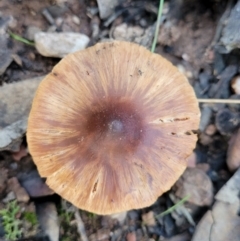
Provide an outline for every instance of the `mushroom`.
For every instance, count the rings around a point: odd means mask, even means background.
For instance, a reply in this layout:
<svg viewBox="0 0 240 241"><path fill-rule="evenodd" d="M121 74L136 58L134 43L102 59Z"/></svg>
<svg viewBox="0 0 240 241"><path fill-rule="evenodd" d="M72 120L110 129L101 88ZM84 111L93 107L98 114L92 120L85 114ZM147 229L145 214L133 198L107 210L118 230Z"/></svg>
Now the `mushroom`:
<svg viewBox="0 0 240 241"><path fill-rule="evenodd" d="M101 43L82 51L70 54L60 61L40 84L34 99L28 122L27 139L30 152L41 176L46 178L46 182L54 191L79 208L99 214L109 214L146 207L154 203L161 194L169 190L186 168L187 162L186 158L191 154L196 144L197 137L195 131L198 127L200 114L196 97L192 88L185 77L169 62L158 54L154 54L143 47L132 43L116 41Z"/></svg>

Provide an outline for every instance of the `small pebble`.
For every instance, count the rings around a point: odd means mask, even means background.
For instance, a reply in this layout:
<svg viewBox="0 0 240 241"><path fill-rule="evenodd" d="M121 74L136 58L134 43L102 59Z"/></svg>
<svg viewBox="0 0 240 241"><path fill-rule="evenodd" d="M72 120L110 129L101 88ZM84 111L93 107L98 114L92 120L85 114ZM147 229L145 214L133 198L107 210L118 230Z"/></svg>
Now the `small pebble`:
<svg viewBox="0 0 240 241"><path fill-rule="evenodd" d="M234 77L231 82L231 86L235 94L240 95L240 75L239 75L235 77Z"/></svg>
<svg viewBox="0 0 240 241"><path fill-rule="evenodd" d="M215 124L219 132L223 135L229 135L233 134L240 125L240 114L238 113L233 112L226 108L218 111L218 112L215 119Z"/></svg>
<svg viewBox="0 0 240 241"><path fill-rule="evenodd" d="M198 163L196 166L197 168L205 172L206 174L210 169L210 165L207 163Z"/></svg>
<svg viewBox="0 0 240 241"><path fill-rule="evenodd" d="M164 220L163 224L164 222L164 228L167 236L170 237L174 234L175 228L175 223L172 217L170 216L172 215L167 215L163 217Z"/></svg>
<svg viewBox="0 0 240 241"><path fill-rule="evenodd" d="M17 178L15 177L13 177L8 180L8 188L12 191L13 191L16 197L17 201L21 202L25 202L25 203L29 201L30 198L28 194L25 189L21 186Z"/></svg>
<svg viewBox="0 0 240 241"><path fill-rule="evenodd" d="M128 233L126 237L127 241L137 241L136 234L135 232L130 232L132 233Z"/></svg>
<svg viewBox="0 0 240 241"><path fill-rule="evenodd" d="M66 33L44 32L40 32L36 34L34 39L36 48L41 55L48 57L55 57L62 58L68 54L76 51L81 50L86 48L90 40L89 37L83 34L77 33Z"/></svg>
<svg viewBox="0 0 240 241"><path fill-rule="evenodd" d="M187 168L183 175L182 176L177 182L175 186L176 186L176 194L179 198L183 198L187 196L188 195L190 195L188 202L190 202L199 206L209 206L212 204L213 200L213 186L212 182L206 173L201 170L197 168Z"/></svg>
<svg viewBox="0 0 240 241"><path fill-rule="evenodd" d="M213 140L211 136L204 134L206 133L201 133L199 136L199 141L202 145L207 146L213 142Z"/></svg>
<svg viewBox="0 0 240 241"><path fill-rule="evenodd" d="M205 131L206 128L209 124L211 120L212 114L212 109L209 105L205 104L203 104L201 110L201 118L199 126L199 128L201 132Z"/></svg>
<svg viewBox="0 0 240 241"><path fill-rule="evenodd" d="M240 166L240 129L238 129L238 131L233 135L232 136L229 142L229 145L227 153L227 164L230 171L233 172L237 170Z"/></svg>
<svg viewBox="0 0 240 241"><path fill-rule="evenodd" d="M156 221L155 219L154 212L152 211L147 212L149 213L142 214L142 219L145 225L150 226L154 226L156 225Z"/></svg>
<svg viewBox="0 0 240 241"><path fill-rule="evenodd" d="M72 20L76 25L80 25L80 21L79 17L78 17L75 15L72 16Z"/></svg>
<svg viewBox="0 0 240 241"><path fill-rule="evenodd" d="M104 229L98 229L97 232L97 240L101 241L104 240L108 240L110 236L110 230L108 229L102 228Z"/></svg>
<svg viewBox="0 0 240 241"><path fill-rule="evenodd" d="M112 15L114 13L115 7L121 2L118 0L97 0L98 8L99 8L99 12L101 19L105 19Z"/></svg>
<svg viewBox="0 0 240 241"><path fill-rule="evenodd" d="M207 126L205 130L205 133L210 136L214 135L216 133L217 129L215 125L211 124Z"/></svg>
<svg viewBox="0 0 240 241"><path fill-rule="evenodd" d="M63 21L64 21L62 17L57 17L59 18L56 18L55 22L56 26L60 27L63 23Z"/></svg>
<svg viewBox="0 0 240 241"><path fill-rule="evenodd" d="M109 215L113 220L117 220L119 223L120 224L122 225L124 222L127 216L127 212L120 212L122 213L118 213Z"/></svg>
<svg viewBox="0 0 240 241"><path fill-rule="evenodd" d="M139 217L139 213L135 210L130 210L128 213L128 217L132 220L137 220Z"/></svg>
<svg viewBox="0 0 240 241"><path fill-rule="evenodd" d="M26 38L32 41L34 40L34 37L36 33L41 32L41 29L35 26L31 26L31 25L27 27L26 34Z"/></svg>
<svg viewBox="0 0 240 241"><path fill-rule="evenodd" d="M10 191L4 199L2 199L3 204L4 203L7 203L16 199L16 197L13 191Z"/></svg>
<svg viewBox="0 0 240 241"><path fill-rule="evenodd" d="M28 151L27 148L22 145L20 146L20 150L16 152L12 152L12 157L14 161L19 161L24 157L28 155Z"/></svg>
<svg viewBox="0 0 240 241"><path fill-rule="evenodd" d="M18 163L14 162L10 164L10 168L13 170L16 170L18 167Z"/></svg>
<svg viewBox="0 0 240 241"><path fill-rule="evenodd" d="M186 69L183 65L179 64L180 65L177 65L178 70L188 78L191 79L193 76L192 72L188 70L186 70Z"/></svg>

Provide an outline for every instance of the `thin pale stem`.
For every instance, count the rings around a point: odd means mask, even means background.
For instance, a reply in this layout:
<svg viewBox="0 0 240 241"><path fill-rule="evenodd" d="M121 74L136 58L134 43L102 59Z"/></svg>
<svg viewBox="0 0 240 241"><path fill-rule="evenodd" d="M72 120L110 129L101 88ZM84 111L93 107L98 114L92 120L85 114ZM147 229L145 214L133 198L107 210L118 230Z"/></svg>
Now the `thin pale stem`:
<svg viewBox="0 0 240 241"><path fill-rule="evenodd" d="M201 103L218 103L233 104L240 104L240 100L238 99L198 99L198 102Z"/></svg>
<svg viewBox="0 0 240 241"><path fill-rule="evenodd" d="M159 3L158 14L157 18L157 22L155 31L153 43L152 42L151 52L153 52L154 54L156 46L158 37L160 24L160 20L162 15L163 6L164 2L164 0L160 0Z"/></svg>

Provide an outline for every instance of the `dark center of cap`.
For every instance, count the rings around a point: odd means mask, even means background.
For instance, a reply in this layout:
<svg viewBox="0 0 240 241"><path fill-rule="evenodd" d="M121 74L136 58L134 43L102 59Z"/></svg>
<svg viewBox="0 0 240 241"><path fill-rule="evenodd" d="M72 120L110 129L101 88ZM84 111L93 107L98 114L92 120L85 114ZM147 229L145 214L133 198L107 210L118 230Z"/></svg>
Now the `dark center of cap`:
<svg viewBox="0 0 240 241"><path fill-rule="evenodd" d="M123 101L116 99L105 99L97 103L94 103L90 109L89 107L89 112L87 115L85 128L86 132L85 136L90 138L89 142L94 146L96 142L99 148L108 148L108 150L113 150L114 152L123 151L123 149L134 150L142 140L144 134L143 115L138 110L131 100L127 100Z"/></svg>
<svg viewBox="0 0 240 241"><path fill-rule="evenodd" d="M121 120L115 120L111 121L108 125L109 130L116 133L120 133L123 132L124 128L124 126Z"/></svg>

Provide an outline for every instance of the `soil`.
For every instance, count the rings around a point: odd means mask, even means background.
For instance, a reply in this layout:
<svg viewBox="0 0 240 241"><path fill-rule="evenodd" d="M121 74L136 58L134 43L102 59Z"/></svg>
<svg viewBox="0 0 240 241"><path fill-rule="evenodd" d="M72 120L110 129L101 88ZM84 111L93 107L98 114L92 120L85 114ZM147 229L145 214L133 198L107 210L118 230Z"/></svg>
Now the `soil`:
<svg viewBox="0 0 240 241"><path fill-rule="evenodd" d="M228 1L213 0L209 1L196 1L186 0L180 1L168 0L165 6L164 18L161 24L157 47L155 53L162 55L179 68L188 78L195 91L198 98L211 98L240 99L231 87L231 80L240 73L240 51L235 49L229 53L222 53L218 47L224 25L222 25L221 18L229 6ZM131 28L134 27L135 34L140 29L141 42L144 38L146 47L150 47L146 34L147 30L152 31L156 20L159 1L120 1L117 7L112 12L112 21L100 19L97 9L98 3L94 1L73 0L63 1L58 5L54 0L32 1L10 0L0 0L0 28L10 16L14 19L7 30L24 38L28 38L27 31L30 26L38 27L41 31L74 32L86 34L90 39L90 46L111 36L137 42L137 38L132 38ZM171 238L176 237L183 241L191 240L198 223L207 211L212 208L212 201L206 205L188 202L184 204L191 218L176 212L162 216L158 215L171 207L182 197L176 194L178 185L183 185L181 180L172 190L160 197L152 206L139 210L129 211L124 222L82 211L80 213L89 240L176 240ZM208 190L203 191L213 197L231 177L233 173L229 170L226 162L230 139L239 127L239 122L234 122L233 119L239 120L240 109L239 105L227 104L200 104L202 119L198 137L198 141L194 154L189 160L189 167L201 170L210 182ZM32 218L26 218L26 213L37 214L36 207L42 203L51 202L56 205L60 229L60 240L82 240L79 235L73 210L67 208L68 204L55 194L48 194L41 197L32 197L26 202L18 202L20 209L17 213L16 219L22 220L19 227L23 231L14 240L48 240L37 219ZM34 47L8 37L7 47L11 54L16 56L0 77L0 85L17 82L30 78L44 75L50 72L60 59L41 56ZM24 138L22 145L22 152L17 154L9 151L0 152L0 210L4 210L12 199L6 200L11 191L9 187L9 179L17 176L22 186L23 175L37 169L27 151L27 143ZM3 220L0 213L0 240L7 240L4 230ZM128 30L128 36L119 36L117 27L123 24ZM53 25L43 14L43 9L47 9L53 20ZM77 16L80 22L74 20L73 16ZM148 215L148 220L143 218Z"/></svg>

